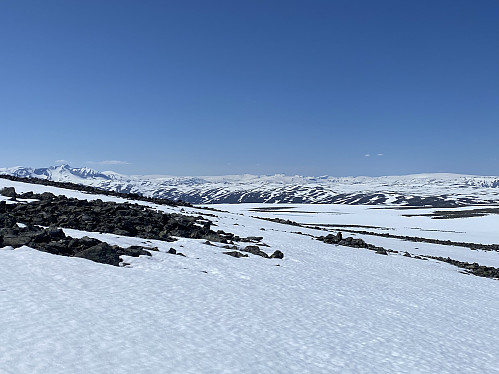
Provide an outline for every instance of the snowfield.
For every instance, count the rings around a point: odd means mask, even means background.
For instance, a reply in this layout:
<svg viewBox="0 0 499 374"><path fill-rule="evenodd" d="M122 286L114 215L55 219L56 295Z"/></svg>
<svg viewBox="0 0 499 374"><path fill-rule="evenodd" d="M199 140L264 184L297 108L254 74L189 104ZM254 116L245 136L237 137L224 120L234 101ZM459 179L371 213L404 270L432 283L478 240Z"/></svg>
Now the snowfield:
<svg viewBox="0 0 499 374"><path fill-rule="evenodd" d="M56 256L26 247L0 249L0 373L352 373L499 373L499 281L465 274L458 268L442 262L404 257L403 252L450 257L464 261L499 267L498 252L473 250L457 246L410 242L398 239L344 232L374 244L401 251L384 256L368 250L326 244L313 238L328 233L322 230L285 225L252 217L282 218L304 223L330 225L364 225L378 228L343 227L448 240L497 244L497 215L439 220L420 215L427 211L336 205L216 205L212 207L226 212L155 205L133 201L163 211L197 215L210 214L215 227L241 236L261 236L270 248L262 247L268 254L281 249L285 259L268 259L251 255L247 258L236 258L223 254L222 244L207 245L204 240L182 238L172 243L64 228L66 234L75 237L89 236L125 247L131 245L156 246L159 250L150 256L124 257L127 267L114 267L79 258ZM18 191L50 192L80 198L118 201L122 199L0 179L0 187L13 186ZM187 257L167 254L171 246ZM272 211L254 211L263 207L285 208ZM403 214L419 214L413 218Z"/></svg>
<svg viewBox="0 0 499 374"><path fill-rule="evenodd" d="M468 217L453 219L432 219L429 214L441 211L449 211L458 212L483 209L483 206L471 206L459 208L428 208L406 209L396 206L343 205L339 204L218 204L212 206L218 209L253 216L269 218L277 217L311 225L326 225L354 230L364 230L378 232L388 232L399 235L420 236L427 238L488 244L499 243L499 214L490 214L479 217ZM499 205L491 206L499 209Z"/></svg>

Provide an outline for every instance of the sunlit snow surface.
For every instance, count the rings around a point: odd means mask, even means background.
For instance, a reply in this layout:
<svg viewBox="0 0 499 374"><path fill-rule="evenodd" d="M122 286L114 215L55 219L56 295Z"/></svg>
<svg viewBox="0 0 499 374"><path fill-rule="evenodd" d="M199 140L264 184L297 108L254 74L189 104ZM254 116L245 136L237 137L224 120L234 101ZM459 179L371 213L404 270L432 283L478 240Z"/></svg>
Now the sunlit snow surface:
<svg viewBox="0 0 499 374"><path fill-rule="evenodd" d="M318 236L326 232L268 222L249 217L270 214L249 211L256 206L216 206L233 213L210 212L216 227L243 236L262 236L270 248L263 248L268 254L278 249L285 253L283 261L254 256L238 259L222 254L223 248L203 244L204 240L181 239L173 243L70 230L65 233L76 237L86 235L124 246L135 244L157 246L160 250L151 257L125 258L132 266L119 268L80 259L55 256L24 247L16 250L0 249L0 373L499 373L499 281L462 274L457 267L434 261L422 261L396 254L382 256L370 251L325 244L295 231ZM472 225L415 217L399 217L407 211L348 211L342 206L319 206L323 213L271 213L275 216L300 222L368 225L391 228L392 233L416 235L411 227L468 232L471 242L494 243L493 216L481 217ZM0 180L0 187L13 185L17 191L51 191L81 198L97 198L78 192ZM427 250L446 250L487 261L499 268L496 253L434 245ZM423 244L357 234L372 244L385 239L384 246L399 250L401 245L423 248ZM429 231L418 235L435 234L442 239L459 240L448 232ZM188 257L165 254L171 246L182 252ZM190 214L207 213L202 210L184 208ZM181 208L157 207L170 213ZM301 210L310 211L314 207L293 205ZM332 210L341 213L327 216Z"/></svg>

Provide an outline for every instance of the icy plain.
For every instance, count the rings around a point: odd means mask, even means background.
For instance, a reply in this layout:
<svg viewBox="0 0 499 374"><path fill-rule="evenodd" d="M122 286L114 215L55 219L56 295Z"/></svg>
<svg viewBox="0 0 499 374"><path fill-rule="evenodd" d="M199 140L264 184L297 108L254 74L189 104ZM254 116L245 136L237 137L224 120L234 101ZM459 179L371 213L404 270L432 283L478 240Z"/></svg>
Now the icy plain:
<svg viewBox="0 0 499 374"><path fill-rule="evenodd" d="M56 256L25 247L17 249L0 248L0 373L360 373L499 373L499 281L465 274L456 267L432 260L424 261L395 254L385 256L366 250L325 244L307 235L325 235L324 231L280 224L251 217L262 215L292 219L301 223L367 225L389 228L392 232L456 240L466 237L482 243L497 243L497 214L461 221L432 220L428 217L401 217L407 211L370 209L338 205L288 206L288 212L254 212L255 208L269 205L241 205L213 206L223 212L191 208L176 208L144 204L163 211L207 215L221 229L242 236L263 236L267 252L282 250L285 256L283 260L258 257L234 258L224 254L220 244L206 245L203 240L181 238L173 243L65 229L66 234L76 237L88 235L113 244L158 246L152 257L124 258L129 267L116 267L95 263L84 259ZM357 234L368 242L399 250L448 252L464 259L499 267L497 252L472 251L466 248L432 245ZM51 192L79 198L124 201L113 197L97 196L51 187L0 180L0 188L13 185L17 191ZM166 253L171 246L182 252L186 258Z"/></svg>

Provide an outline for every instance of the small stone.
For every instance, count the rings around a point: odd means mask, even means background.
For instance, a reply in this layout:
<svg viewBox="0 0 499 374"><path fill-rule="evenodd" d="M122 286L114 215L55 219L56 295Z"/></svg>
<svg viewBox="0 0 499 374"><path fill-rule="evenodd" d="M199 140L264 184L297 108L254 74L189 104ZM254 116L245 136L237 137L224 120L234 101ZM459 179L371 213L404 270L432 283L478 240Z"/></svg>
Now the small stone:
<svg viewBox="0 0 499 374"><path fill-rule="evenodd" d="M271 258L283 259L284 255L280 250L276 250L270 257Z"/></svg>
<svg viewBox="0 0 499 374"><path fill-rule="evenodd" d="M239 258L244 257L248 257L248 255L246 254L244 254L238 251L230 251L228 252L224 252L222 253L233 257Z"/></svg>

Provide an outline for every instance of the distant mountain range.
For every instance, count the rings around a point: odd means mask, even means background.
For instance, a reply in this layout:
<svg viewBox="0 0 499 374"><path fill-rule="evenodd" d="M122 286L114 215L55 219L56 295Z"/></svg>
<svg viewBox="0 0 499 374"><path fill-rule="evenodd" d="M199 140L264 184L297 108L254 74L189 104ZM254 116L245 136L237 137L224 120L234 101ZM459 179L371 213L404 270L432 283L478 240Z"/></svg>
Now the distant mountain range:
<svg viewBox="0 0 499 374"><path fill-rule="evenodd" d="M58 182L71 182L126 193L137 193L145 196L181 200L195 204L236 203L332 203L356 205L361 204L389 204L405 206L447 207L499 203L499 177L450 174L420 174L400 176L370 177L335 177L327 176L313 177L277 175L268 176L252 175L239 175L196 177L187 177L155 175L128 176L109 171L100 172L89 168L73 168L67 165L42 168L17 167L7 168L0 168L0 173L21 177L46 179Z"/></svg>

